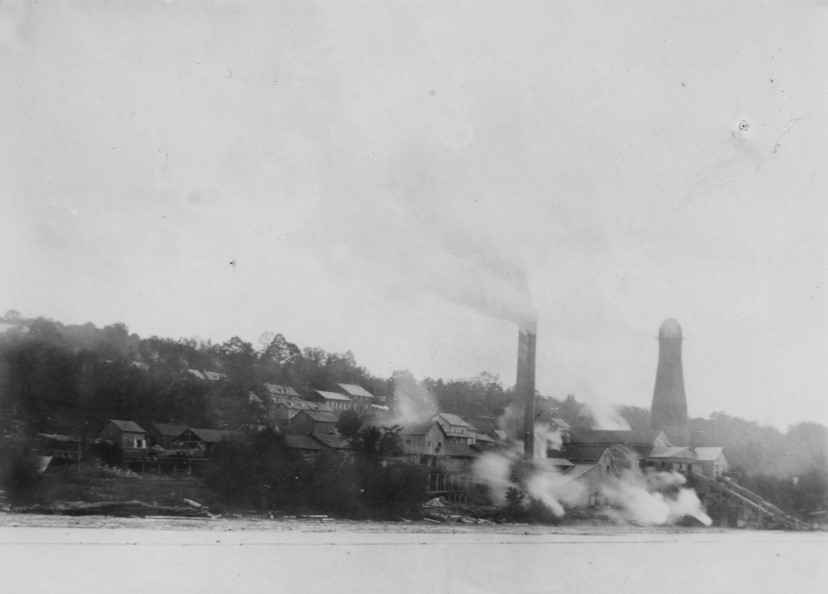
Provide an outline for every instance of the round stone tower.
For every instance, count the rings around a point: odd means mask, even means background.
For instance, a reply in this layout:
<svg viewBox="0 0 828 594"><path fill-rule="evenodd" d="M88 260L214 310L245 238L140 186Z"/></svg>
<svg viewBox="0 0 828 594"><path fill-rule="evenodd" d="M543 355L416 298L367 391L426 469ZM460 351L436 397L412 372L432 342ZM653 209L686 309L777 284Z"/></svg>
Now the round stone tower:
<svg viewBox="0 0 828 594"><path fill-rule="evenodd" d="M689 433L686 398L683 376L682 361L682 328L675 319L668 319L662 323L659 329L659 357L651 411L651 422L654 430L663 430L672 444L676 446L689 446Z"/></svg>

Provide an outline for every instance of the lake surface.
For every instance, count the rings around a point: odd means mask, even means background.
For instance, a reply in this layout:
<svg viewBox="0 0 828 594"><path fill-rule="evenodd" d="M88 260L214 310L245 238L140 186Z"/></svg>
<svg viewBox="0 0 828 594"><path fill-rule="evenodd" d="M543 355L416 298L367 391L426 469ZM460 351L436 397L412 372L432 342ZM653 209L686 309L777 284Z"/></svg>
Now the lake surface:
<svg viewBox="0 0 828 594"><path fill-rule="evenodd" d="M604 526L475 526L379 523L231 520L156 520L7 515L0 516L0 592L137 592L146 593L281 592L418 592L425 594L440 592L562 592L663 593L828 592L828 533L620 528Z"/></svg>

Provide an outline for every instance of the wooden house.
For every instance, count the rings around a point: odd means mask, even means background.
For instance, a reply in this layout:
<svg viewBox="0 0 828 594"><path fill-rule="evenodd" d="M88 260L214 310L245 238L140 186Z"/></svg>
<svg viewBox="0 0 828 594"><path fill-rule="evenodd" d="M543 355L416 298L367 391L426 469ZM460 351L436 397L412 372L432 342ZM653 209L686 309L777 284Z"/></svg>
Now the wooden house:
<svg viewBox="0 0 828 594"><path fill-rule="evenodd" d="M329 448L311 436L303 435L285 435L285 442L288 448L297 451L308 461L314 461L324 451Z"/></svg>
<svg viewBox="0 0 828 594"><path fill-rule="evenodd" d="M281 428L288 431L293 419L300 411L305 410L330 412L333 410L328 406L319 402L314 402L292 397L271 397L266 398L267 414L267 418L270 424Z"/></svg>
<svg viewBox="0 0 828 594"><path fill-rule="evenodd" d="M694 447L693 450L696 455L697 462L700 473L710 478L719 478L728 472L728 461L725 456L723 447Z"/></svg>
<svg viewBox="0 0 828 594"><path fill-rule="evenodd" d="M183 433L187 430L187 426L183 425L160 423L153 423L149 428L147 432L151 446L159 445L166 450L173 449L175 440Z"/></svg>
<svg viewBox="0 0 828 594"><path fill-rule="evenodd" d="M442 451L445 444L445 437L439 425L433 421L412 425L405 426L400 432L400 437L402 441L403 453L408 456L439 455Z"/></svg>
<svg viewBox="0 0 828 594"><path fill-rule="evenodd" d="M133 421L116 420L110 419L100 433L101 437L107 440L120 445L122 449L126 451L133 450L148 450L147 432L139 425Z"/></svg>
<svg viewBox="0 0 828 594"><path fill-rule="evenodd" d="M431 420L437 423L445 435L446 443L450 444L465 445L474 445L476 442L476 437L478 430L458 416L450 413L437 413Z"/></svg>
<svg viewBox="0 0 828 594"><path fill-rule="evenodd" d="M237 435L237 432L211 429L188 428L173 441L174 447L184 449L196 454L204 456L222 440L231 438Z"/></svg>
<svg viewBox="0 0 828 594"><path fill-rule="evenodd" d="M293 417L290 426L290 433L296 435L337 435L336 423L338 418L334 412L324 411L302 410Z"/></svg>

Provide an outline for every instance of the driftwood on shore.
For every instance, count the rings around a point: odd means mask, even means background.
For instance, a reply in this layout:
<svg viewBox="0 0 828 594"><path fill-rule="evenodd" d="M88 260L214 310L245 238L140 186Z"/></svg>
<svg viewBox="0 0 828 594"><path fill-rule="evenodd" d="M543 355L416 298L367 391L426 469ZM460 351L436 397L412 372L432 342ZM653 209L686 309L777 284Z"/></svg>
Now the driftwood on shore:
<svg viewBox="0 0 828 594"><path fill-rule="evenodd" d="M48 505L12 506L12 512L37 514L79 516L98 515L120 517L171 516L178 517L212 517L206 507L202 506L197 508L191 505L179 507L175 506L161 506L148 504L137 500L130 501L94 502L58 502Z"/></svg>

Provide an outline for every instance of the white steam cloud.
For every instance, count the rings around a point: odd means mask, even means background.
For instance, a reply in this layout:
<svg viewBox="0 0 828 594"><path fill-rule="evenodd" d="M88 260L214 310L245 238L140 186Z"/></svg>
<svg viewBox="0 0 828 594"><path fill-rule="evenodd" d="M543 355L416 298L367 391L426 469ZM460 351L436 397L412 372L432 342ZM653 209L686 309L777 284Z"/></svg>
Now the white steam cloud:
<svg viewBox="0 0 828 594"><path fill-rule="evenodd" d="M631 428L629 424L623 417L615 406L610 404L598 401L583 404L582 414L586 414L590 421L590 425L592 429L601 430L611 430L615 431L624 430L628 430Z"/></svg>
<svg viewBox="0 0 828 594"><path fill-rule="evenodd" d="M439 410L436 400L433 394L421 384L408 377L404 377L395 381L394 398L394 408L393 423L406 427L426 422L434 416Z"/></svg>
<svg viewBox="0 0 828 594"><path fill-rule="evenodd" d="M489 488L493 502L497 505L505 505L508 489L514 488L524 492L531 498L542 501L557 517L564 517L566 508L585 506L589 500L587 484L560 471L546 457L547 449L560 449L562 445L560 432L551 430L546 423L537 423L535 427L535 461L524 463L522 441L513 440L511 448L497 452L486 452L471 465L474 479ZM642 472L635 460L631 467L610 475L604 475L602 469L596 467L592 472L601 472L599 493L609 508L601 512L616 522L650 526L676 523L689 516L709 527L712 523L694 490L685 487L686 479L682 474L675 472L654 471ZM501 420L505 425L517 415L513 414Z"/></svg>
<svg viewBox="0 0 828 594"><path fill-rule="evenodd" d="M547 447L552 441L560 446L560 434L556 431L550 431L548 425L539 423L535 427L535 461L519 468L523 455L523 444L515 441L511 448L503 451L483 453L472 465L473 476L480 483L489 487L493 502L498 505L505 505L508 489L513 488L526 492L530 498L542 501L557 517L565 516L565 508L584 504L586 500L586 486L563 475L552 465L545 463Z"/></svg>
<svg viewBox="0 0 828 594"><path fill-rule="evenodd" d="M652 472L645 473L635 467L607 481L601 488L601 494L612 508L609 515L612 519L642 525L661 525L674 523L688 516L693 517L706 526L710 526L712 521L704 509L695 491L681 486L686 483L686 477L676 472Z"/></svg>

